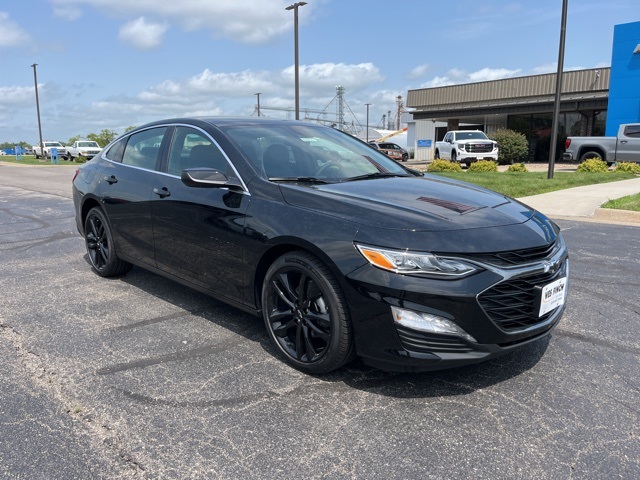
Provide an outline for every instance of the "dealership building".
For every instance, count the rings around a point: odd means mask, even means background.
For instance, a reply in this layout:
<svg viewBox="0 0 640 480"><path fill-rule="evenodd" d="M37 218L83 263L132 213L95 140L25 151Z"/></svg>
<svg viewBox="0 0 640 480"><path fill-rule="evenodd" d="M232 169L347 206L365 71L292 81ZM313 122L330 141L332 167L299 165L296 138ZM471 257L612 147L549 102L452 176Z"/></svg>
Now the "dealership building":
<svg viewBox="0 0 640 480"><path fill-rule="evenodd" d="M433 158L435 141L440 141L448 130L461 129L479 129L489 134L502 127L523 133L529 141L528 162L547 162L549 158L557 74L553 73L449 86L409 90L406 105L414 110L403 119L407 121L407 145L415 150L415 160L429 160ZM621 123L640 122L640 22L615 25L611 67L563 72L557 142L557 160L561 158L566 136L615 135Z"/></svg>

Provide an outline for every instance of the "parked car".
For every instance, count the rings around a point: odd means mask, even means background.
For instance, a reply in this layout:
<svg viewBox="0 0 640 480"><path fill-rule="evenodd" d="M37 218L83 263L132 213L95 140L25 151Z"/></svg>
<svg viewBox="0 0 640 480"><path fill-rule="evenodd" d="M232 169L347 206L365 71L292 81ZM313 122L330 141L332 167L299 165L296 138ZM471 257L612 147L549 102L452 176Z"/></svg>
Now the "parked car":
<svg viewBox="0 0 640 480"><path fill-rule="evenodd" d="M32 147L36 160L42 157L46 159L51 157L51 149L57 149L58 157L66 159L67 157L67 150L65 146L58 142L52 141L44 141L42 150L40 145L35 145Z"/></svg>
<svg viewBox="0 0 640 480"><path fill-rule="evenodd" d="M318 374L338 369L358 355L369 365L389 370L420 371L470 364L496 357L550 334L564 312L569 267L567 250L558 226L538 212L500 194L462 182L414 172L349 135L332 128L290 120L223 118L184 118L159 121L134 129L105 147L101 154L79 167L72 183L77 229L84 238L91 267L103 278L125 274L135 265L183 283L248 312L262 316L271 342L282 359L302 371Z"/></svg>
<svg viewBox="0 0 640 480"><path fill-rule="evenodd" d="M83 157L87 159L90 159L100 152L101 148L99 144L95 141L83 140L78 140L71 145L67 147L67 159L71 161L78 157Z"/></svg>
<svg viewBox="0 0 640 480"><path fill-rule="evenodd" d="M447 132L442 141L435 142L435 158L447 160L454 162L464 163L468 166L473 162L480 160L491 160L497 162L499 153L497 142L489 139L484 132L477 130L455 130Z"/></svg>
<svg viewBox="0 0 640 480"><path fill-rule="evenodd" d="M409 155L407 151L398 145L394 143L388 142L377 142L377 148L391 158L395 160L404 162L408 160Z"/></svg>
<svg viewBox="0 0 640 480"><path fill-rule="evenodd" d="M564 161L579 161L580 163L588 159L595 158L606 161L610 165L616 162L640 162L640 123L634 124L623 124L619 126L618 133L616 137L603 137L599 136L583 137L567 137L565 144L565 151L562 157Z"/></svg>

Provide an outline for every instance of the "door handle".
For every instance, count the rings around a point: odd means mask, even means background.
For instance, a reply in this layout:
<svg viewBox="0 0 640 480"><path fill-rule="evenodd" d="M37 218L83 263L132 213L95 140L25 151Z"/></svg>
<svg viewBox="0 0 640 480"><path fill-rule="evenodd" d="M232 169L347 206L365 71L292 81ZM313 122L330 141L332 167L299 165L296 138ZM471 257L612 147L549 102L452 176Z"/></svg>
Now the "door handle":
<svg viewBox="0 0 640 480"><path fill-rule="evenodd" d="M113 175L105 177L105 181L111 185L118 182L117 178Z"/></svg>
<svg viewBox="0 0 640 480"><path fill-rule="evenodd" d="M167 187L164 187L160 188L155 188L154 187L153 192L161 198L169 197L171 195Z"/></svg>
<svg viewBox="0 0 640 480"><path fill-rule="evenodd" d="M626 140L620 140L620 143L625 144L629 142Z"/></svg>

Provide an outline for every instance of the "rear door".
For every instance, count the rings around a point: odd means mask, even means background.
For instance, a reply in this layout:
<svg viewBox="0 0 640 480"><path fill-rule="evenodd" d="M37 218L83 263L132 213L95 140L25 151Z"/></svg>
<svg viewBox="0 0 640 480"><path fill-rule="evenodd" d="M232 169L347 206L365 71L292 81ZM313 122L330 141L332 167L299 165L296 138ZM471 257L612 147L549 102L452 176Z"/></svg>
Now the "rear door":
<svg viewBox="0 0 640 480"><path fill-rule="evenodd" d="M628 125L624 126L618 138L617 144L616 161L623 162L623 161L632 162L640 162L640 124L635 124L633 125Z"/></svg>
<svg viewBox="0 0 640 480"><path fill-rule="evenodd" d="M163 147L163 142L167 127L163 126L148 129L136 133L117 142L106 152L106 157L112 162L107 162L102 173L101 192L104 208L112 228L117 253L122 254L154 267L155 261L150 202L154 177L158 175L156 168L159 164Z"/></svg>

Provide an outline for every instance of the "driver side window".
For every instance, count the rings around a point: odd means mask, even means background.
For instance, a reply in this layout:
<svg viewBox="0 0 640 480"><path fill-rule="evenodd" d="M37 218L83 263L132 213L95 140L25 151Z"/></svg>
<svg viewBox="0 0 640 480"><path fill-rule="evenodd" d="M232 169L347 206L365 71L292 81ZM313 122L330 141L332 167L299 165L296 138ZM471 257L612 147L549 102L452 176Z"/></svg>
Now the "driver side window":
<svg viewBox="0 0 640 480"><path fill-rule="evenodd" d="M179 126L175 129L168 160L167 173L178 176L181 175L182 170L193 168L204 167L216 169L226 173L227 171L227 162L221 150L212 142L210 138L200 131L189 127Z"/></svg>

